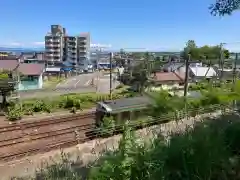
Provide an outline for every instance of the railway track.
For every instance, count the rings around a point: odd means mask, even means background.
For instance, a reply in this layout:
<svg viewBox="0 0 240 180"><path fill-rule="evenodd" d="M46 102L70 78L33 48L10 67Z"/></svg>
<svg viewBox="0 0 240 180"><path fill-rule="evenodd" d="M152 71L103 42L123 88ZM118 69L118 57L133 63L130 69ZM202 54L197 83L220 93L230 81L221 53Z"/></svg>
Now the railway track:
<svg viewBox="0 0 240 180"><path fill-rule="evenodd" d="M85 120L85 123L81 123L78 125L63 128L56 130L49 131L33 132L25 134L23 132L23 136L9 138L0 141L0 161L4 162L9 161L33 154L46 152L51 150L56 149L68 147L74 145L94 139L96 134L92 131L95 127L94 118L95 117L94 113L88 113L81 115L75 115L61 119L59 118L55 118L56 121L52 120L46 120L42 122L38 121L36 125L35 122L30 123L26 123L20 128L23 130L45 126L50 126L53 124L57 124L72 121L78 120L79 122ZM5 129L1 129L0 133L1 132L5 131ZM15 128L11 125L9 129ZM31 142L32 146L28 146ZM88 136L86 135L88 132ZM59 121L56 120L59 119Z"/></svg>
<svg viewBox="0 0 240 180"><path fill-rule="evenodd" d="M42 120L38 120L30 122L21 122L14 124L9 125L0 127L0 133L16 130L21 130L23 128L32 128L41 126L54 124L59 123L67 122L71 121L76 120L80 117L82 118L86 118L92 116L94 116L94 112L90 112L88 113L80 114L64 115L57 117L48 117Z"/></svg>
<svg viewBox="0 0 240 180"><path fill-rule="evenodd" d="M0 142L0 148L8 146L14 145L25 142L25 139L28 139L32 141L38 140L46 138L53 137L70 133L77 129L78 130L89 131L96 126L94 125L96 124L89 123L91 124L86 124L78 126L71 127L57 130L55 131L48 132L44 132L33 134L27 135L27 137L15 137L10 139L2 140Z"/></svg>
<svg viewBox="0 0 240 180"><path fill-rule="evenodd" d="M45 152L53 149L62 148L66 147L79 142L80 141L82 142L88 139L85 135L86 132L91 131L95 127L95 123L93 123L95 118L95 114L91 112L92 113L87 113L79 115L75 115L57 118L53 118L46 120L34 122L28 122L24 123L0 128L0 133L6 133L18 130L22 131L21 135L14 136L4 139L0 140L0 161L8 161L28 155L32 154L37 153ZM60 123L62 125L65 123L75 122L76 120L75 124L79 122L76 121L82 122L78 125L74 125L70 127L61 128L57 130L47 130L47 126L48 127L54 124L55 125ZM37 130L36 132L24 133L27 129L32 130L37 128L44 127L46 128L39 132ZM76 136L76 130L80 133L83 138L80 140ZM27 147L30 143L34 145L31 147ZM27 144L25 148L24 144Z"/></svg>
<svg viewBox="0 0 240 180"><path fill-rule="evenodd" d="M59 124L70 123L75 121L79 121L92 118L95 118L95 114L93 113L84 113L86 114L77 115L77 114L60 117L55 118L45 119L43 121L29 122L20 123L3 127L0 127L0 134L2 134L4 135L4 139L1 139L0 137L0 143L12 140L16 140L21 137L29 135L30 133L32 134L36 134L36 132L28 132L26 131L31 129L34 131L38 131L38 128L41 128L53 125L55 125L55 126ZM42 131L46 133L50 131L48 130L44 131ZM10 137L7 136L8 132L10 135ZM11 137L11 133L12 135L14 137Z"/></svg>
<svg viewBox="0 0 240 180"><path fill-rule="evenodd" d="M88 138L90 137L85 137L80 139L74 138L69 138L53 143L52 142L44 146L45 147L40 146L23 150L19 150L9 153L5 154L0 156L0 161L4 161L5 162L17 159L23 157L36 154L39 153L43 153L56 149L69 147L75 145L76 145L80 142L82 143L92 139ZM90 126L85 128L86 130L91 129L91 125L88 125ZM73 131L64 134L67 134L74 133L74 129Z"/></svg>

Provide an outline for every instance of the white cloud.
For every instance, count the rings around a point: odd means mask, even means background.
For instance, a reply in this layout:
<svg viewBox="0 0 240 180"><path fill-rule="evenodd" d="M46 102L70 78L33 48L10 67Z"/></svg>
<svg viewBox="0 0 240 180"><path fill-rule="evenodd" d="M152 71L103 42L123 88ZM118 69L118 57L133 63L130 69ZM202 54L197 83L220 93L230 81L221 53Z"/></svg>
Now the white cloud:
<svg viewBox="0 0 240 180"><path fill-rule="evenodd" d="M24 44L17 42L13 42L11 43L10 44L10 45L15 46L22 46Z"/></svg>
<svg viewBox="0 0 240 180"><path fill-rule="evenodd" d="M10 43L1 44L0 46L7 47L21 47L25 45L19 42L8 42Z"/></svg>
<svg viewBox="0 0 240 180"><path fill-rule="evenodd" d="M102 44L96 43L98 44L91 44L90 47L93 48L110 48L113 46L110 44Z"/></svg>
<svg viewBox="0 0 240 180"><path fill-rule="evenodd" d="M34 42L31 44L38 46L42 46L46 43L44 41L42 42Z"/></svg>

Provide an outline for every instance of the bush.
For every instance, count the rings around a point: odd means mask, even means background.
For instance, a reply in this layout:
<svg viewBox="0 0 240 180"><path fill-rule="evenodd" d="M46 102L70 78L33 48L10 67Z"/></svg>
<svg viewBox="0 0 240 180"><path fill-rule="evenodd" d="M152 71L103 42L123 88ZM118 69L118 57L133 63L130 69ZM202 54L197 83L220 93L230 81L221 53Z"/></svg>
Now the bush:
<svg viewBox="0 0 240 180"><path fill-rule="evenodd" d="M228 148L228 144L225 140L225 134L221 127L216 127L216 124L200 123L202 124L195 125L195 129L187 129L185 132L171 133L171 138L167 143L162 136L158 136L149 144L142 142L130 135L124 135L119 145L119 149L114 153L104 158L104 161L99 161L102 163L95 164L91 170L90 177L91 180L119 179L132 179L157 180L161 179L176 180L188 179L195 180L204 179L215 180L213 179L223 180L227 179L232 180L238 179L237 172L238 163L232 164L230 159L234 156ZM240 134L240 127L235 133Z"/></svg>
<svg viewBox="0 0 240 180"><path fill-rule="evenodd" d="M97 131L99 131L99 135L103 137L105 137L112 136L115 130L115 121L113 117L112 116L108 117L105 116L100 124L99 130Z"/></svg>
<svg viewBox="0 0 240 180"><path fill-rule="evenodd" d="M19 120L22 118L23 114L23 112L21 106L18 104L13 105L15 106L9 106L7 112L6 117L7 115L7 119L10 121L14 121Z"/></svg>
<svg viewBox="0 0 240 180"><path fill-rule="evenodd" d="M123 84L119 84L116 88L116 89L120 89L124 87L124 85Z"/></svg>
<svg viewBox="0 0 240 180"><path fill-rule="evenodd" d="M85 168L76 168L75 164L67 159L69 158L64 156L62 161L39 171L37 173L33 180L41 179L50 180L67 180L65 179L74 180L80 179L93 180L105 180L109 179L116 180L157 180L161 179L174 180L203 180L207 179L212 180L238 180L239 178L240 157L238 152L239 148L238 142L240 131L240 124L238 116L223 116L213 120L205 119L202 123L195 124L193 128L188 128L184 131L176 131L169 134L169 138L165 138L160 134L156 133L152 139L147 141L142 138L137 138L134 133L129 127L128 121L124 127L124 131L117 150L110 152L106 152L100 156L98 160L90 164ZM82 169L84 169L84 177L87 173L87 178L81 177Z"/></svg>

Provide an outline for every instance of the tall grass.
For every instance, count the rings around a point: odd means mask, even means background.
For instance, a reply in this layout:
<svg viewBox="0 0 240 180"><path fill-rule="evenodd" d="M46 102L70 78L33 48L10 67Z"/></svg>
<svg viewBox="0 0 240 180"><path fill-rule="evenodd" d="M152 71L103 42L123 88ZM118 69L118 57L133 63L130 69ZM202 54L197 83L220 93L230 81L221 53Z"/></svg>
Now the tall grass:
<svg viewBox="0 0 240 180"><path fill-rule="evenodd" d="M90 165L86 174L87 178L83 178L80 171L74 169L71 162L70 164L65 158L62 163L47 167L41 173L41 179L48 180L75 180L79 179L98 180L236 180L240 179L240 168L239 157L240 147L239 143L240 139L240 121L238 116L234 115L226 115L216 119L204 119L204 122L198 123L192 128L188 128L184 131L175 132L170 134L170 138L166 139L159 134L150 142L146 142L142 139L137 138L127 125L117 151L109 153L106 153L96 162ZM39 176L33 179L39 179Z"/></svg>

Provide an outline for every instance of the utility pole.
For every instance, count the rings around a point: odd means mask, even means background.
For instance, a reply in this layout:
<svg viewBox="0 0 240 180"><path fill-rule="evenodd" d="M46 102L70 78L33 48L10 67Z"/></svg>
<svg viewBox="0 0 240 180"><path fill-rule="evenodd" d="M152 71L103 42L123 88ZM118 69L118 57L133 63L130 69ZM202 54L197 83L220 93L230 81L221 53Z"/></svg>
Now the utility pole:
<svg viewBox="0 0 240 180"><path fill-rule="evenodd" d="M223 44L225 43L220 43L220 55L219 68L221 68L222 72L223 72L224 66L224 62L223 51ZM223 73L222 74L221 72L220 81L222 81L223 75Z"/></svg>
<svg viewBox="0 0 240 180"><path fill-rule="evenodd" d="M188 89L188 85L189 71L189 61L191 60L191 56L189 53L188 58L187 60L186 58L185 67L186 65L185 73L184 88L184 96L186 99Z"/></svg>
<svg viewBox="0 0 240 180"><path fill-rule="evenodd" d="M98 93L99 79L99 75L100 77L99 73L100 75L99 64L101 50L102 49L96 51L96 53L97 57L96 62L97 76L96 85L96 90Z"/></svg>
<svg viewBox="0 0 240 180"><path fill-rule="evenodd" d="M237 67L236 69L238 57L238 53L236 53L235 58L233 70L233 84L235 87L236 81L236 71Z"/></svg>
<svg viewBox="0 0 240 180"><path fill-rule="evenodd" d="M184 88L184 94L185 108L185 113L187 114L185 114L187 119L188 119L187 106L187 100L188 86L189 71L189 63L191 59L191 55L189 54L188 53L188 58L186 59L185 66L186 66L185 73Z"/></svg>
<svg viewBox="0 0 240 180"><path fill-rule="evenodd" d="M109 53L110 59L110 99L112 99L112 53Z"/></svg>
<svg viewBox="0 0 240 180"><path fill-rule="evenodd" d="M234 91L236 84L236 69L238 57L238 53L236 53L235 58L233 70L233 84L232 91ZM236 103L237 105L236 100L233 100L233 106L235 110L237 108Z"/></svg>

